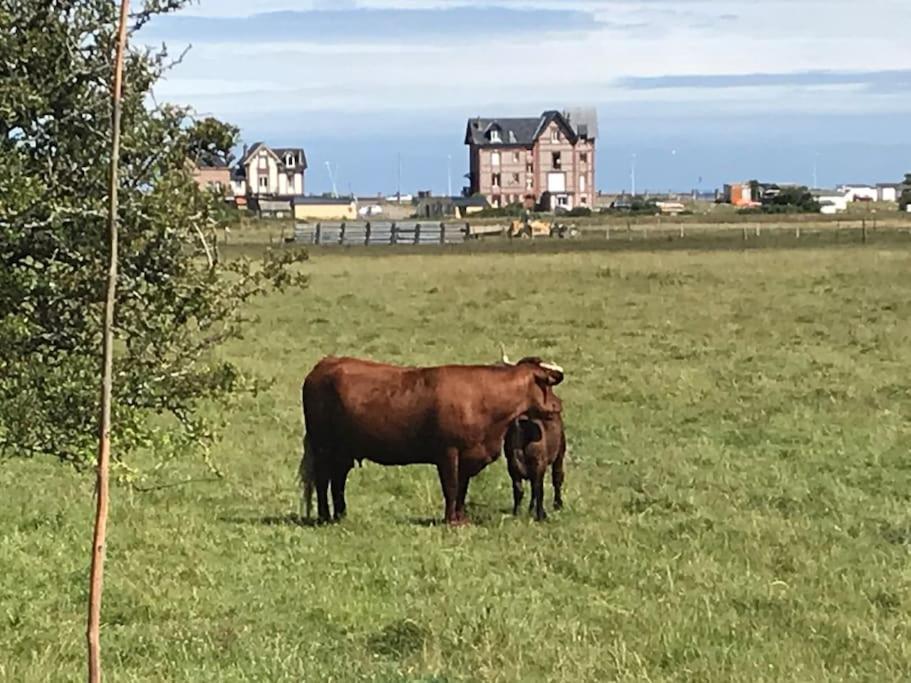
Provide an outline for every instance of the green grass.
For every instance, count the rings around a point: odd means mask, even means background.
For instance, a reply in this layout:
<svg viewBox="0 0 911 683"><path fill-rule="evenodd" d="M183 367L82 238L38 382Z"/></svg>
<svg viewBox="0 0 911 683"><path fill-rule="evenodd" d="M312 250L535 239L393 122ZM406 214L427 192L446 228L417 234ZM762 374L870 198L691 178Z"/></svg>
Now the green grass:
<svg viewBox="0 0 911 683"><path fill-rule="evenodd" d="M911 423L911 249L898 243L827 249L647 253L591 251L485 253L413 256L319 251L310 265L310 291L274 297L258 306L259 324L225 353L276 382L268 392L242 405L216 455L229 478L142 493L114 489L104 608L103 646L108 681L749 681L908 680L911 676ZM513 518L506 466L498 461L474 481L468 497L473 526L455 531L433 523L443 513L436 475L431 468L384 469L370 464L351 473L348 521L325 529L296 526L296 471L300 439L299 383L318 358L332 352L414 364L493 361L502 340L514 356L536 353L559 361L569 373L562 391L570 447L565 509L543 524ZM0 681L81 680L93 482L48 462L4 462L0 472ZM200 465L185 462L165 475L165 482L205 474Z"/></svg>

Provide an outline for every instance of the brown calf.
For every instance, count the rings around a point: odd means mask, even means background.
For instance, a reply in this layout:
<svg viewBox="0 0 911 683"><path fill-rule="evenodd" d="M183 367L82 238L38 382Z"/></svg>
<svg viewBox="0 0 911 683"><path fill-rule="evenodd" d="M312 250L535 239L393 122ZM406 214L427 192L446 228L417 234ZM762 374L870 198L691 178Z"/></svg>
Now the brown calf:
<svg viewBox="0 0 911 683"><path fill-rule="evenodd" d="M523 495L523 481L527 479L531 482L532 497L529 510L535 509L536 520L541 521L547 517L544 508L544 483L545 473L548 467L552 468L552 482L554 490L554 509L559 510L563 508L562 487L565 478L564 469L566 442L562 418L559 414L547 419L535 419L523 416L512 422L505 437L504 446L509 473L513 484L514 506L513 514L518 514Z"/></svg>

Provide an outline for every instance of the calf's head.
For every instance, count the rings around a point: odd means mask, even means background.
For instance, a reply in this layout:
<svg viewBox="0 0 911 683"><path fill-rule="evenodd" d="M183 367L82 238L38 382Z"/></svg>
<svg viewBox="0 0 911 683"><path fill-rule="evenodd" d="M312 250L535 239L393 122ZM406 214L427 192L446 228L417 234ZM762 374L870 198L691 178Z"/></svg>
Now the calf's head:
<svg viewBox="0 0 911 683"><path fill-rule="evenodd" d="M528 417L546 419L562 413L562 402L552 389L564 380L564 370L556 365L544 362L538 358L525 358L516 365L527 370L531 375Z"/></svg>

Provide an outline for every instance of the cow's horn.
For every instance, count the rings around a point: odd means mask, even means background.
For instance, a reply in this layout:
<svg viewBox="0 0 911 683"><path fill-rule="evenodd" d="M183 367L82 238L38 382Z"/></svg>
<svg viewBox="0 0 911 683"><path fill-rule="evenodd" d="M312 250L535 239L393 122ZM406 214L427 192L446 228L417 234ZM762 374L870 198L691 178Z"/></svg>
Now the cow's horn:
<svg viewBox="0 0 911 683"><path fill-rule="evenodd" d="M558 365L551 363L541 363L540 365L543 369L548 370L562 374L565 374L563 368Z"/></svg>
<svg viewBox="0 0 911 683"><path fill-rule="evenodd" d="M506 350L505 345L501 343L500 345L501 351L501 360L503 364L508 365L515 365L515 363L511 362L508 357Z"/></svg>

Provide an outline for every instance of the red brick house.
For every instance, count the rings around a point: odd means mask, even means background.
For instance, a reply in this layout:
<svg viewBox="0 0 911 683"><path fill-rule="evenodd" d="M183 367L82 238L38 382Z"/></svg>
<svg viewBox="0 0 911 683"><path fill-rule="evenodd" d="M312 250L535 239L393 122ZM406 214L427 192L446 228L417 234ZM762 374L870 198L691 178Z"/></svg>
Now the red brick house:
<svg viewBox="0 0 911 683"><path fill-rule="evenodd" d="M475 118L468 121L465 142L470 152L469 195L482 195L495 208L519 202L544 210L593 208L595 196L595 142L597 135L597 117L594 111L564 112L548 111L536 118Z"/></svg>

